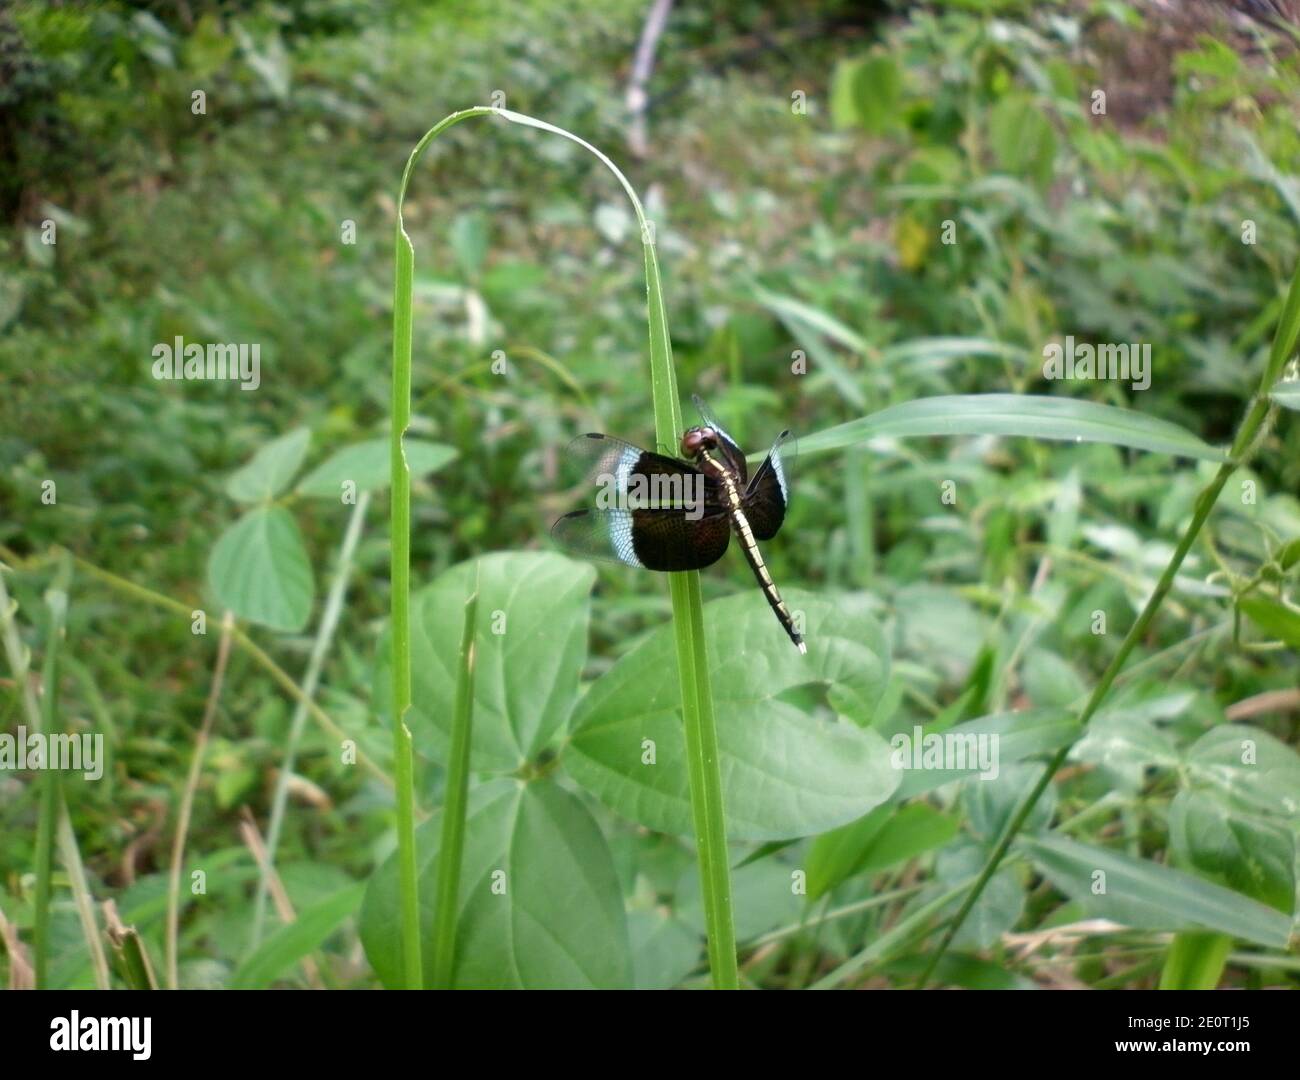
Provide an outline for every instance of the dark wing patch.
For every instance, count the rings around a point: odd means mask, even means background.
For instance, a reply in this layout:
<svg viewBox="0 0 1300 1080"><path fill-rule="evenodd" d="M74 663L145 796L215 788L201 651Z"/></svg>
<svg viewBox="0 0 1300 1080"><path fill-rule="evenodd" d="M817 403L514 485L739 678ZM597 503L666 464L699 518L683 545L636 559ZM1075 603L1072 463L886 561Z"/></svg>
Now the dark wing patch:
<svg viewBox="0 0 1300 1080"><path fill-rule="evenodd" d="M747 487L743 499L744 511L756 539L767 540L775 536L782 524L789 504L789 477L797 452L797 445L788 430L781 433Z"/></svg>
<svg viewBox="0 0 1300 1080"><path fill-rule="evenodd" d="M729 467L738 475L742 485L746 483L748 474L745 456L736 443L721 425L716 416L699 395L692 395L692 401L706 425L717 433L721 441L721 449Z"/></svg>
<svg viewBox="0 0 1300 1080"><path fill-rule="evenodd" d="M603 509L574 511L559 518L552 528L552 536L559 545L572 552L589 557L618 560L628 565L659 571L677 571L703 568L717 561L727 549L730 535L729 519L721 512L693 519L684 511L668 509L641 510Z"/></svg>
<svg viewBox="0 0 1300 1080"><path fill-rule="evenodd" d="M584 471L585 478L598 485L598 501L601 506L627 508L692 507L702 498L704 514L722 507L718 482L688 463L649 451L605 434L591 433L577 438L569 444L565 455Z"/></svg>

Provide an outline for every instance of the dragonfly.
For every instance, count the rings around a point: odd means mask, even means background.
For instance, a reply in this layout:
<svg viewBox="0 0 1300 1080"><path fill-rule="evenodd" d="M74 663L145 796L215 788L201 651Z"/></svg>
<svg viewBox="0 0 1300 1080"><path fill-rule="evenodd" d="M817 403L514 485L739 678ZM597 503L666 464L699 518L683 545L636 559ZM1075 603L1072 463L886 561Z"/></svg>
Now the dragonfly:
<svg viewBox="0 0 1300 1080"><path fill-rule="evenodd" d="M698 570L717 562L726 551L733 532L777 620L800 652L806 654L806 643L767 568L757 542L772 539L783 525L789 502L788 476L797 447L788 429L781 432L751 478L744 454L700 397L692 396L703 423L685 430L680 442L680 459L646 450L604 433L587 433L570 443L567 454L597 486L597 507L572 511L556 520L551 535L562 548L585 557L614 560L635 567L664 572Z"/></svg>

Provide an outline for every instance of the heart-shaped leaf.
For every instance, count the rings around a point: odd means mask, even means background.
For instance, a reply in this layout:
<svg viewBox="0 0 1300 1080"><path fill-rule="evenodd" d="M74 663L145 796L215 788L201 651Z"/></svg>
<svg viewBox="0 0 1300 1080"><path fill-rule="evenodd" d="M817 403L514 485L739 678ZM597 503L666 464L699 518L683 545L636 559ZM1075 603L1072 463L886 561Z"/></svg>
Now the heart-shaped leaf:
<svg viewBox="0 0 1300 1080"><path fill-rule="evenodd" d="M304 628L310 615L314 593L314 578L301 533L292 516L282 506L267 506L252 510L226 529L214 546L209 559L208 580L219 603L241 617L281 631L298 632Z"/></svg>
<svg viewBox="0 0 1300 1080"><path fill-rule="evenodd" d="M1295 868L1296 838L1292 831L1275 820L1237 811L1214 793L1184 790L1170 804L1169 825L1171 846L1182 862L1208 877L1288 914L1293 912L1295 897Z"/></svg>
<svg viewBox="0 0 1300 1080"><path fill-rule="evenodd" d="M263 446L248 463L232 474L226 481L226 492L232 498L243 503L254 503L271 499L286 489L302 462L309 446L311 434L307 428L299 428Z"/></svg>
<svg viewBox="0 0 1300 1080"><path fill-rule="evenodd" d="M622 896L611 856L599 827L579 800L548 779L526 783L502 778L480 786L471 794L462 864L454 986L458 988L533 989L624 988L631 982L630 950ZM402 978L395 855L373 874L361 912L361 937L370 963L386 986L400 985ZM440 812L416 829L417 862L420 878L422 939L431 940L441 823ZM432 976L432 955L423 957L426 985Z"/></svg>
<svg viewBox="0 0 1300 1080"><path fill-rule="evenodd" d="M848 596L831 601L809 593L787 595L789 609L804 616L808 651L804 657L789 644L760 593L733 596L706 605L705 616L721 761L728 833L735 839L761 841L811 835L855 819L890 797L901 775L890 767L888 747L877 734L860 726L870 721L888 675L887 650L880 630L861 603ZM693 833L674 646L669 626L656 631L596 680L578 708L563 759L571 775L616 812L657 831L686 835ZM814 717L784 696L809 684L825 684L831 710L857 723L835 723L829 714Z"/></svg>
<svg viewBox="0 0 1300 1080"><path fill-rule="evenodd" d="M596 572L588 565L550 553L507 552L477 559L479 596L473 714L472 769L480 771L511 772L535 757L570 718L586 653L591 589ZM475 562L454 566L411 597L413 700L409 721L418 746L436 760L445 763L452 715L464 605L475 585ZM387 711L391 702L388 635L381 644L375 692L380 711Z"/></svg>

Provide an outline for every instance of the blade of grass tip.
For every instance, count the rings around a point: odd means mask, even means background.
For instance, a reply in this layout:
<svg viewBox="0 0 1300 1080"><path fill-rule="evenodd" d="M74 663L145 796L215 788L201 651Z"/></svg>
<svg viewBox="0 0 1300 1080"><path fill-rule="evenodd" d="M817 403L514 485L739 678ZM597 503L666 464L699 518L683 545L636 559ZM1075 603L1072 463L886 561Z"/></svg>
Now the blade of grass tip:
<svg viewBox="0 0 1300 1080"><path fill-rule="evenodd" d="M501 108L479 106L452 113L432 127L413 148L403 174L397 203L392 422L392 611L394 732L397 770L408 769L409 738L402 719L410 701L409 624L409 479L401 443L410 415L411 315L414 250L402 221L402 205L415 164L436 136L470 117L493 116L562 137L586 149L612 173L632 203L641 233L646 278L652 396L658 447L675 449L682 422L655 245L655 228L630 182L608 156L575 134L541 120ZM697 571L669 575L692 805L699 855L712 977L715 988L739 988L717 736L704 636L702 602ZM416 890L414 833L400 775L398 779L398 858L405 966L408 976L419 971L419 948L408 941L418 935L418 894Z"/></svg>
<svg viewBox="0 0 1300 1080"><path fill-rule="evenodd" d="M1269 429L1276 407L1270 403L1269 391L1280 376L1300 340L1300 263L1296 266L1272 343L1269 359L1254 397L1238 428L1227 457L1210 482L1200 491L1194 504L1193 515L1149 599L1106 668L1080 714L1080 729L1085 728L1102 704L1138 642L1144 637L1189 551L1234 470L1249 463ZM1056 772L1063 766L1073 743L1068 743L1055 753L1032 790L1026 795L1008 823L975 882L916 982L917 989L925 986Z"/></svg>
<svg viewBox="0 0 1300 1080"><path fill-rule="evenodd" d="M138 990L157 990L157 983L147 951L134 926L126 926L122 922L114 901L110 899L103 902L102 907L105 919L106 933L113 952L115 966L129 989Z"/></svg>
<svg viewBox="0 0 1300 1080"><path fill-rule="evenodd" d="M392 390L390 421L390 560L391 686L401 951L405 988L418 990L422 985L422 955L419 926L419 897L416 861L412 744L405 717L411 703L411 651L409 615L410 565L410 474L402 443L410 422L411 395L414 246L404 227L403 204L414 166L433 140L443 131L471 117L489 115L496 111L488 107L478 107L451 114L432 127L412 149L403 172L396 204Z"/></svg>
<svg viewBox="0 0 1300 1080"><path fill-rule="evenodd" d="M314 699L323 666L340 619L353 561L371 496L369 490L359 494L353 507L340 548L335 571L302 684L303 697L297 702L276 785L265 844L266 855L261 867L255 900L253 923L246 955L250 955L262 941L270 877L273 870L287 804L288 792L297 752L308 718L308 702Z"/></svg>
<svg viewBox="0 0 1300 1080"><path fill-rule="evenodd" d="M167 898L165 941L165 959L169 989L178 989L179 896L184 853L192 810L206 748L214 722L230 652L234 622L233 616L228 610L223 617L221 636L207 701L178 810L176 830L172 849Z"/></svg>
<svg viewBox="0 0 1300 1080"><path fill-rule="evenodd" d="M475 586L465 605L457 682L439 849L433 946L433 989L451 989L453 985L459 891L467 809L473 712L474 675L476 666L475 635L478 590L477 573Z"/></svg>
<svg viewBox="0 0 1300 1080"><path fill-rule="evenodd" d="M58 810L57 841L90 957L98 988L106 990L111 988L108 960L101 940L99 927L95 915L95 906L64 796L61 790Z"/></svg>

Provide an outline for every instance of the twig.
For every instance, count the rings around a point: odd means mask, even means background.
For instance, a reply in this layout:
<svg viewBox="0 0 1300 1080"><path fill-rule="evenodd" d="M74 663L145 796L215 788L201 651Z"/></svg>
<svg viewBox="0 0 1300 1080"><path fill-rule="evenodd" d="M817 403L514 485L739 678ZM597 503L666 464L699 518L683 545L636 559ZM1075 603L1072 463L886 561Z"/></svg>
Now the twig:
<svg viewBox="0 0 1300 1080"><path fill-rule="evenodd" d="M371 496L368 491L360 494L353 508L340 549L336 568L301 687L303 695L297 702L274 794L266 841L266 856L259 879L255 898L253 922L248 948L250 952L260 943L264 926L268 881L274 867L297 750L307 719L310 701L314 700L324 662L338 625L353 561Z"/></svg>
<svg viewBox="0 0 1300 1080"><path fill-rule="evenodd" d="M203 758L216 714L229 656L234 625L234 615L227 610L222 623L222 632L210 688L201 725L197 736L187 779L179 809L169 877L166 935L166 959L168 988L178 990L178 946L180 881L186 841L194 799L201 772Z"/></svg>
<svg viewBox="0 0 1300 1080"><path fill-rule="evenodd" d="M643 158L649 153L646 126L646 113L649 102L647 87L653 71L657 44L665 28L672 6L672 0L654 0L648 13L635 54L632 71L625 97L625 101L630 115L628 142L631 151L637 158Z"/></svg>

